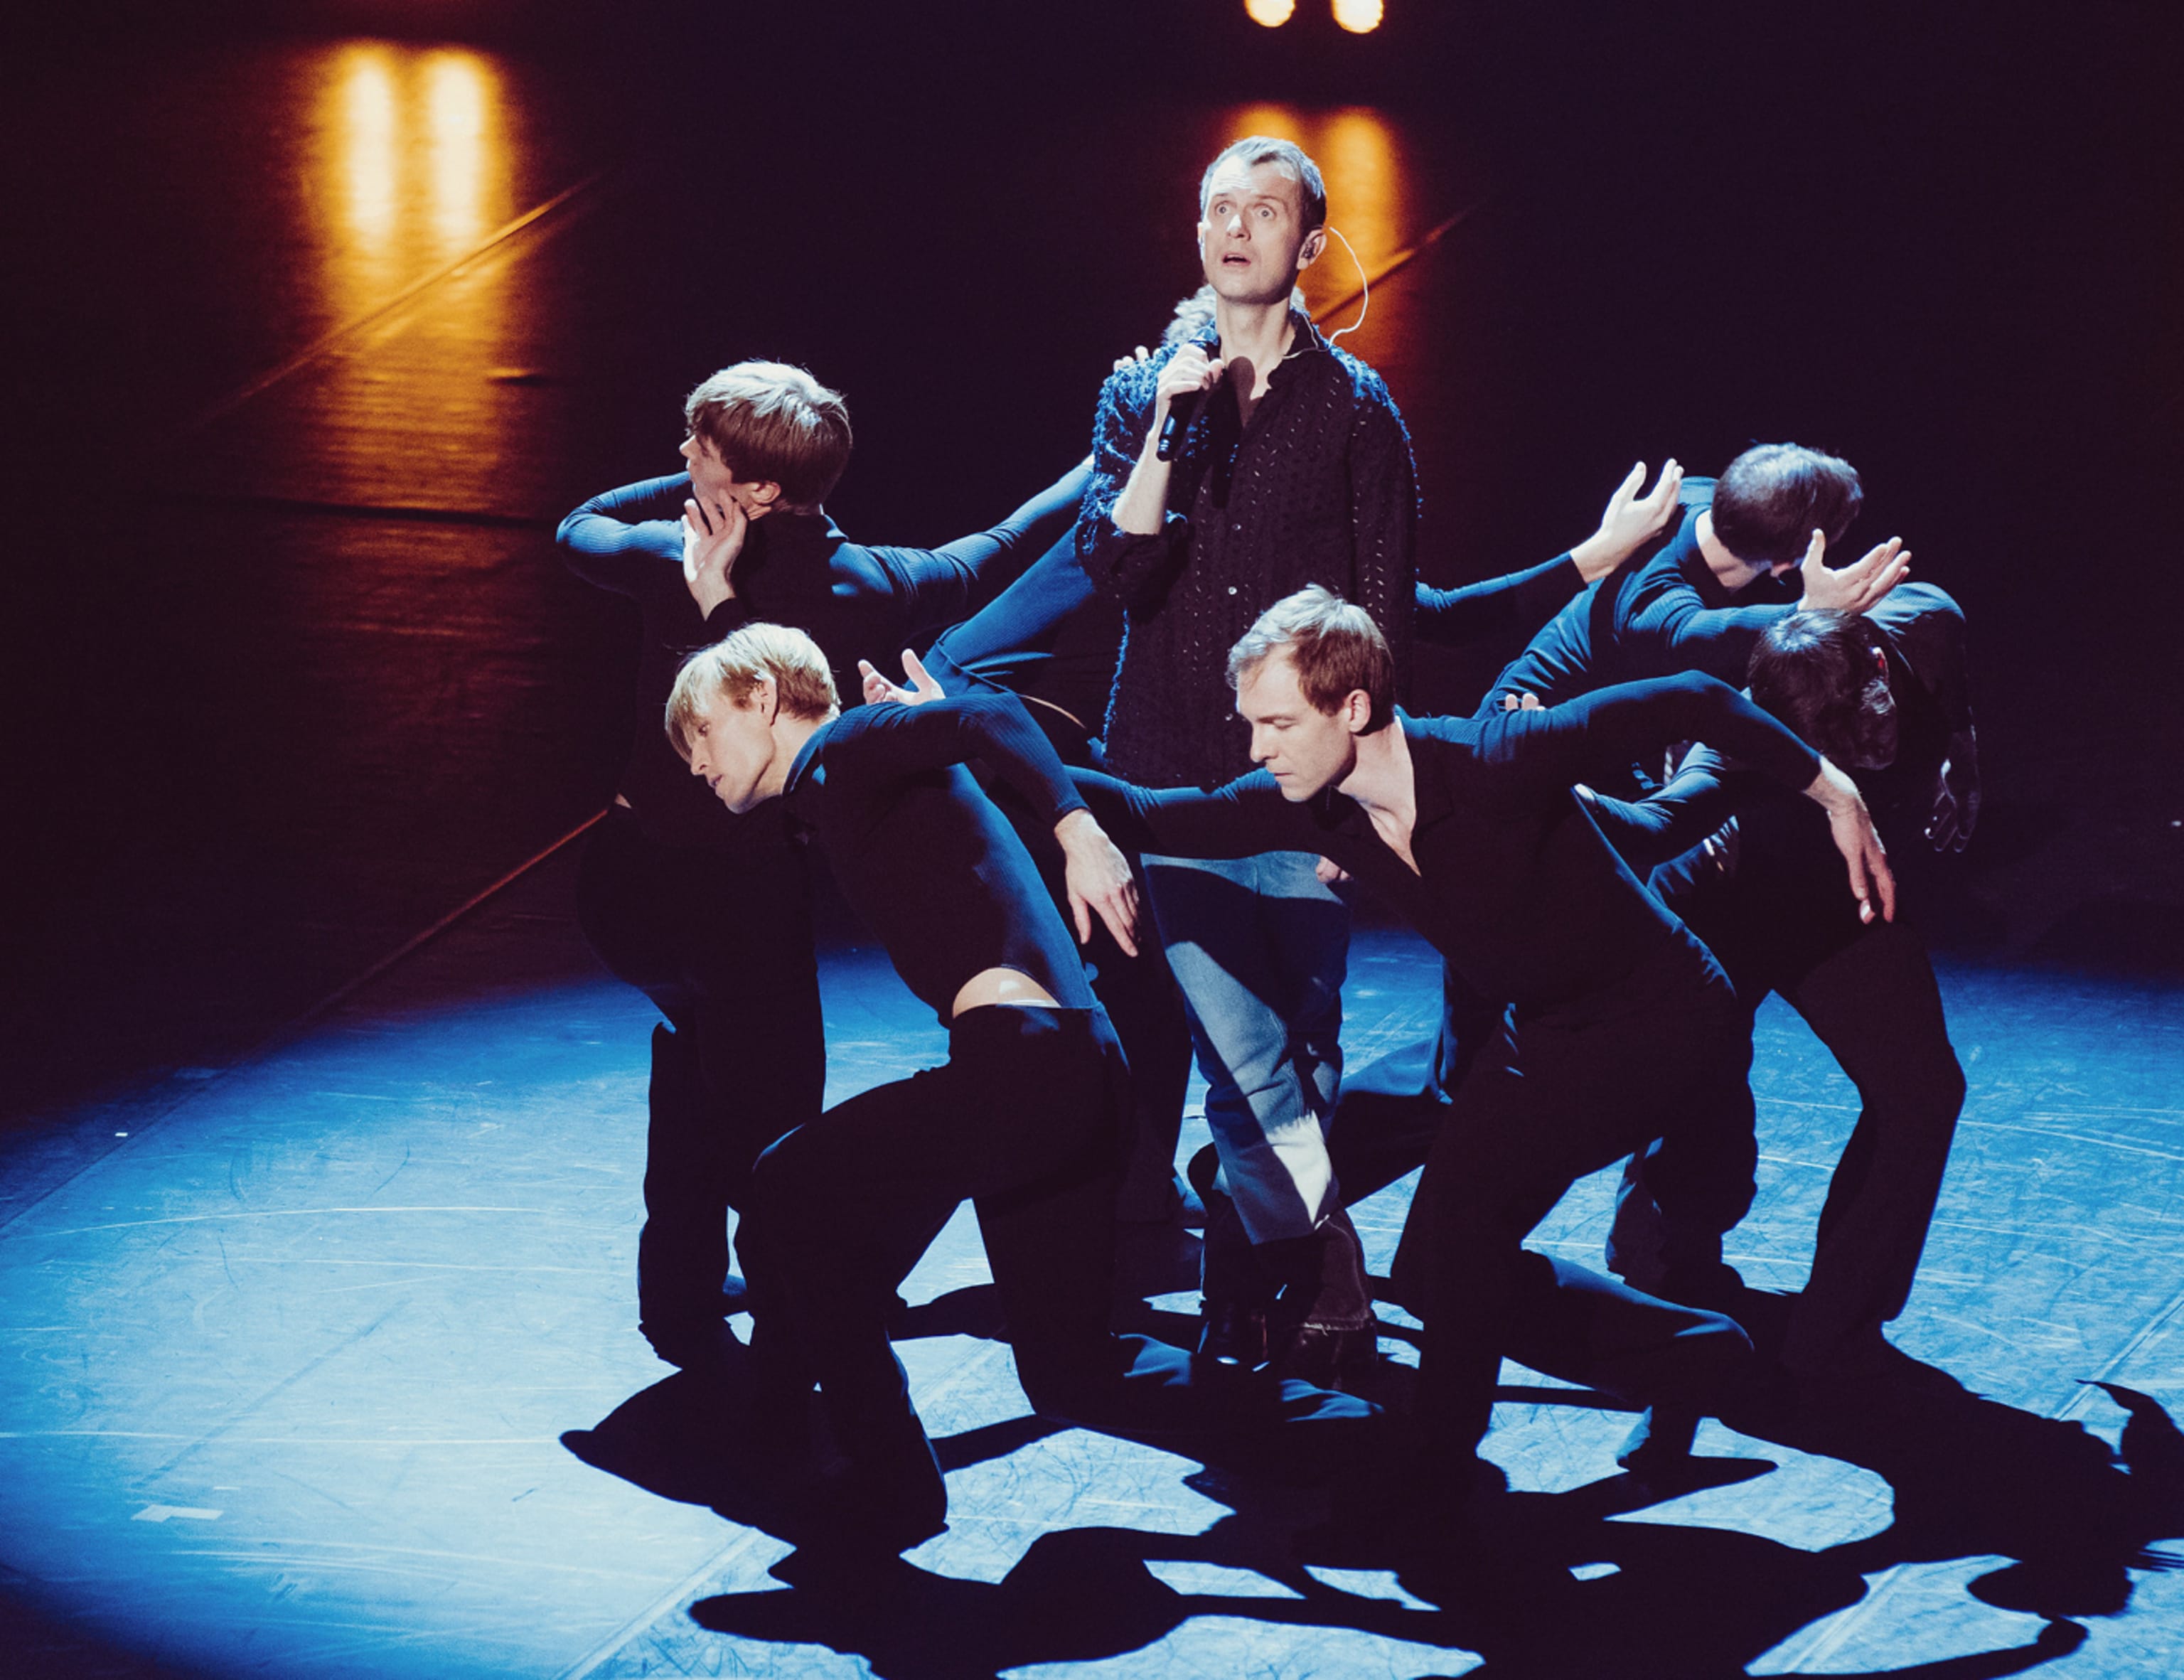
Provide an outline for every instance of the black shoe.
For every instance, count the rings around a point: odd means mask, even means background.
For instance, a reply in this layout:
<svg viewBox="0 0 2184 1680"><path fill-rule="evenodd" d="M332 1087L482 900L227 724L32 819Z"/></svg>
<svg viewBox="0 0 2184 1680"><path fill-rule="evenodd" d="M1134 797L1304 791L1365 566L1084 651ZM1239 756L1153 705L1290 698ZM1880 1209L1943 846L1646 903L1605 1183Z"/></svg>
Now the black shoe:
<svg viewBox="0 0 2184 1680"><path fill-rule="evenodd" d="M853 1467L845 1474L822 1479L793 1537L803 1548L840 1559L882 1559L899 1554L947 1530L945 1490L936 1467L928 1479L912 1466L907 1476Z"/></svg>
<svg viewBox="0 0 2184 1680"><path fill-rule="evenodd" d="M876 1403L850 1415L822 1402L821 1410L840 1456L825 1470L799 1543L845 1554L872 1555L896 1554L942 1532L947 1527L947 1494L944 1474L922 1424L905 1397L892 1403L875 1397Z"/></svg>
<svg viewBox="0 0 2184 1680"><path fill-rule="evenodd" d="M1405 1588L1435 1605L1488 1605L1507 1598L1513 1584L1521 1584L1529 1564L1509 1532L1510 1501L1507 1476L1491 1462L1474 1458L1414 1465L1415 1474L1406 1487L1392 1490L1382 1520L1390 1527L1399 1561L1396 1577Z"/></svg>
<svg viewBox="0 0 2184 1680"><path fill-rule="evenodd" d="M1201 1300L1203 1327L1198 1349L1201 1355L1223 1365L1256 1369L1266 1364L1268 1357L1267 1316L1264 1309L1231 1301Z"/></svg>

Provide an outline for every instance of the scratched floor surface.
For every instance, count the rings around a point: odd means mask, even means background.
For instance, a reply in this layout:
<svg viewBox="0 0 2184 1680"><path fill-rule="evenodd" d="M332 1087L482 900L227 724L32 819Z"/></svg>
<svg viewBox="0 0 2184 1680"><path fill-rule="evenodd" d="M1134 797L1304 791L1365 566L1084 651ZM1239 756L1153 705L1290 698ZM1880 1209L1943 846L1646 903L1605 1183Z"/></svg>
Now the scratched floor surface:
<svg viewBox="0 0 2184 1680"><path fill-rule="evenodd" d="M16 1606L8 1633L32 1672L311 1675L968 1674L1577 1675L1888 1672L2168 1675L2184 1632L2184 1592L2160 1546L2184 1536L2184 1469L2151 1419L2129 1473L2109 1456L2124 1413L2079 1378L2103 1378L2176 1403L2184 1121L2167 1074L2184 1052L2176 992L2047 974L1952 970L1948 996L1972 1090L1939 1221L1898 1346L1958 1382L1909 1382L1867 1416L1814 1417L1760 1435L1706 1426L1719 1486L1652 1504L1611 1463L1627 1418L1510 1366L1490 1446L1517 1490L1511 1521L1535 1567L1514 1596L1423 1598L1373 1535L1331 1535L1318 1495L1237 1482L1150 1448L1033 1423L976 1293L985 1275L974 1228L959 1218L918 1270L905 1357L950 1472L951 1528L851 1594L799 1577L789 1545L737 1520L735 1453L707 1396L651 1359L631 1312L648 1012L590 966L564 913L567 870L554 867L408 961L305 1036L236 1067L125 1138L80 1136L78 1158L14 1163L21 1211L0 1236L0 1562ZM1825 1174L1851 1119L1846 1087L1795 1019L1769 1007L1758 1063L1768 1154L1761 1204L1735 1246L1756 1286L1796 1287ZM939 1032L869 951L838 946L827 970L836 1094L911 1068L938 1051ZM1351 1053L1366 1058L1418 1029L1432 1004L1431 973L1406 935L1364 937L1350 983ZM1540 1239L1577 1257L1596 1253L1607 1203L1596 1180L1575 1189ZM1156 1309L1187 1305L1187 1242L1141 1242L1132 1260ZM1408 1198L1399 1185L1361 1213L1375 1264L1384 1264Z"/></svg>

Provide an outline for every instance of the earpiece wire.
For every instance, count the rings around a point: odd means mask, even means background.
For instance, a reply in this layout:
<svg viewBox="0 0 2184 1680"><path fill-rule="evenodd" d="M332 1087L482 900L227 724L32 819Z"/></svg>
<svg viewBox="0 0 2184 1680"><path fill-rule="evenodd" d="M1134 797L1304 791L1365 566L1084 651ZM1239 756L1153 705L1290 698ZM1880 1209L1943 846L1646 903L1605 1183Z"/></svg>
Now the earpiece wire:
<svg viewBox="0 0 2184 1680"><path fill-rule="evenodd" d="M1354 332L1364 323L1369 306L1370 282L1353 248L1338 227L1330 222L1325 224L1328 232L1342 243L1357 271L1361 285L1360 309L1357 318L1347 326L1329 335L1329 343L1333 343L1346 334Z"/></svg>

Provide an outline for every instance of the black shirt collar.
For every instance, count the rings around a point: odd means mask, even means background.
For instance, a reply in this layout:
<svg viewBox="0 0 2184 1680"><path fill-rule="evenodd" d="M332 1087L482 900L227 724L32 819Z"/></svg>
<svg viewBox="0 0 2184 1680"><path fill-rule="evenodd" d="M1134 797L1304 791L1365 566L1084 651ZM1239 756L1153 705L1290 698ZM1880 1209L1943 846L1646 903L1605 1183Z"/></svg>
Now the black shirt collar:
<svg viewBox="0 0 2184 1680"><path fill-rule="evenodd" d="M1418 743L1431 737L1425 725L1398 706L1392 726L1403 729L1410 751L1416 809L1413 834L1451 816L1455 808L1453 794L1446 779L1434 772L1436 757L1416 751ZM1368 814L1360 802L1332 786L1323 790L1310 802L1313 816L1320 827L1354 834L1377 835Z"/></svg>
<svg viewBox="0 0 2184 1680"><path fill-rule="evenodd" d="M782 796L786 801L793 801L807 786L822 786L825 779L823 767L816 767L813 763L828 726L823 723L804 743L793 762L784 782Z"/></svg>
<svg viewBox="0 0 2184 1680"><path fill-rule="evenodd" d="M1398 707L1396 724L1405 730L1407 744L1413 749L1410 754L1417 809L1413 833L1437 823L1454 813L1454 797L1446 779L1434 772L1438 762L1437 756L1416 751L1418 743L1428 738L1428 731L1417 721Z"/></svg>
<svg viewBox="0 0 2184 1680"><path fill-rule="evenodd" d="M1698 543L1696 527L1704 507L1693 507L1688 511L1683 523L1664 551L1698 594L1705 609L1719 610L1794 603L1802 594L1802 580L1795 576L1794 569L1780 578L1764 573L1734 591L1724 587L1711 568Z"/></svg>
<svg viewBox="0 0 2184 1680"><path fill-rule="evenodd" d="M1294 363L1331 356L1332 346L1307 315L1292 304L1287 317L1292 331L1291 347L1269 373L1269 384L1286 377L1285 371ZM1210 357L1220 355L1218 329L1209 327L1199 341Z"/></svg>
<svg viewBox="0 0 2184 1680"><path fill-rule="evenodd" d="M1687 511L1684 520L1663 554L1698 594L1703 606L1708 610L1724 610L1739 605L1742 590L1732 591L1724 587L1710 566L1696 537L1696 524L1707 509L1695 506ZM1751 605L1760 597L1755 597L1741 604Z"/></svg>
<svg viewBox="0 0 2184 1680"><path fill-rule="evenodd" d="M754 526L754 533L764 536L766 551L776 557L788 558L822 551L843 540L840 533L823 511L785 511L770 513Z"/></svg>

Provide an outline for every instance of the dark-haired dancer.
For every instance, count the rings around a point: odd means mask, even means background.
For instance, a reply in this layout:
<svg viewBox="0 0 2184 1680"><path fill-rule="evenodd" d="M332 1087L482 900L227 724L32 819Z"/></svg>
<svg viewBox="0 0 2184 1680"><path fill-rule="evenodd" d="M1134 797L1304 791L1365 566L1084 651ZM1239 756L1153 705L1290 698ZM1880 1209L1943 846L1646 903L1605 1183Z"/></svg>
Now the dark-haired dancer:
<svg viewBox="0 0 2184 1680"><path fill-rule="evenodd" d="M1658 546L1628 553L1565 605L1489 688L1476 715L1485 718L1528 696L1548 706L1611 684L1696 670L1737 685L1758 637L1799 603L1862 611L1880 600L1903 578L1909 557L1895 541L1878 545L1852 565L1830 569L1823 555L1845 536L1864 500L1858 473L1841 459L1792 444L1758 445L1736 456L1719 479L1681 478L1675 523ZM1505 998L1479 996L1451 974L1438 1037L1389 1052L1368 1069L1334 1125L1336 1164L1352 1198L1368 1194L1415 1167L1429 1147L1468 1059L1493 1038ZM1463 601L1419 591L1417 628L1421 640L1448 642L1473 619ZM1608 792L1634 794L1652 785L1658 767L1596 767L1591 774ZM1547 569L1540 587L1550 586L1557 572Z"/></svg>
<svg viewBox="0 0 2184 1680"><path fill-rule="evenodd" d="M1214 787L1249 768L1248 735L1228 712L1223 664L1228 647L1270 601L1314 581L1341 590L1379 618L1407 667L1415 571L1416 492L1407 434L1379 376L1324 339L1291 300L1298 273L1318 258L1328 239L1325 187L1313 161L1292 142L1256 136L1223 149L1201 178L1196 233L1203 278L1213 293L1213 332L1125 366L1106 382L1095 423L1093 482L1077 532L1085 572L1128 612L1128 632L1106 722L1106 763L1141 784ZM1339 1086L1340 1002L1350 930L1346 898L1317 877L1315 857L1301 852L1218 863L1155 857L1145 860L1161 938L1188 1002L1225 1186L1257 1261L1245 1276L1205 1276L1207 1349L1247 1364L1265 1357L1321 1381L1373 1356L1372 1321L1357 1236L1340 1209L1323 1130ZM1269 1348L1268 1317L1279 1293L1284 1310ZM1179 421L1172 451L1161 447L1170 415Z"/></svg>
<svg viewBox="0 0 2184 1680"><path fill-rule="evenodd" d="M1478 993L1513 1002L1499 1039L1473 1066L1435 1145L1405 1235L1405 1275L1423 1275L1424 1421L1435 1485L1457 1499L1472 1485L1501 1354L1651 1402L1695 1407L1742 1359L1749 1343L1729 1320L1671 1307L1522 1247L1523 1239L1574 1180L1658 1137L1653 1191L1670 1204L1715 1187L1684 1162L1708 1150L1693 1128L1718 1111L1718 1090L1741 1078L1746 1049L1737 1005L1715 961L1611 851L1570 790L1599 767L1685 736L1718 740L1763 773L1822 804L1866 914L1892 908L1892 884L1856 788L1829 762L1727 686L1697 673L1606 689L1562 706L1468 720L1397 717L1389 647L1366 613L1310 589L1271 607L1231 653L1238 700L1261 771L1215 792L1140 790L1086 772L1077 778L1101 823L1123 843L1184 855L1239 856L1276 846L1314 851L1353 873L1419 929Z"/></svg>
<svg viewBox="0 0 2184 1680"><path fill-rule="evenodd" d="M1734 684L1741 683L1752 649L1768 625L1800 606L1863 611L1881 599L1907 573L1909 558L1897 539L1876 546L1852 565L1834 569L1824 563L1826 549L1840 544L1863 503L1863 486L1849 463L1819 451L1783 443L1758 446L1736 457L1719 480L1685 478L1680 494L1684 512L1660 548L1600 579L1561 611L1491 684L1479 710L1485 714L1529 693L1546 706L1612 684L1696 670Z"/></svg>
<svg viewBox="0 0 2184 1680"><path fill-rule="evenodd" d="M1274 1426L1288 1448L1369 1440L1378 1414L1362 1402L1195 1364L1180 1349L1107 1333L1118 1146L1128 1100L1123 1059L1072 945L1021 840L963 767L975 756L1001 773L1044 818L1067 859L1065 879L1082 938L1095 911L1125 950L1132 946L1135 892L1128 865L1090 817L1059 760L1013 696L984 694L912 707L883 703L840 716L824 656L807 636L776 625L749 625L694 657L677 680L667 716L672 741L724 806L741 813L777 804L822 847L847 899L880 938L902 978L950 1029L944 1064L860 1094L788 1133L759 1158L738 1240L749 1279L762 1381L788 1408L815 1384L850 1468L834 1538L894 1550L936 1531L944 1522L946 1492L886 1334L887 1306L932 1230L966 1196L974 1199L1022 1384L1040 1413L1070 1422L1145 1435L1203 1456Z"/></svg>
<svg viewBox="0 0 2184 1680"><path fill-rule="evenodd" d="M1071 526L1084 480L1072 472L992 529L932 550L853 544L827 516L822 504L848 464L851 437L844 400L799 368L748 361L716 372L691 393L685 408L687 472L596 496L565 518L558 535L567 564L583 580L632 600L641 613L634 741L613 804L587 847L578 882L578 917L593 946L615 974L646 991L666 1020L653 1030L644 1231L638 1264L641 1326L659 1355L674 1365L703 1364L722 1351L727 1209L741 1203L751 1162L770 1141L819 1110L825 1057L805 868L777 812L734 818L693 784L656 728L677 668L688 654L754 618L789 622L813 633L846 675L857 652L920 639L972 611Z"/></svg>
<svg viewBox="0 0 2184 1680"><path fill-rule="evenodd" d="M1702 748L1658 795L1637 807L1602 799L1595 808L1609 836L1639 868L1697 840L1731 812L1734 827L1652 872L1652 885L1722 961L1748 1019L1771 989L1797 1010L1856 1085L1863 1105L1820 1214L1810 1278L1792 1309L1780 1358L1798 1376L1852 1372L1880 1348L1880 1326L1903 1311L1914 1281L1965 1090L1930 963L1913 919L1862 924L1841 901L1825 835L1797 802ZM1969 699L1961 610L1939 588L1907 583L1864 616L1801 611L1769 627L1752 658L1749 688L1755 701L1854 774L1898 863L1914 863L1919 849L1960 850L1976 821L1979 800L1975 734ZM1720 1307L1735 1300L1719 1260L1722 1231L1664 1220L1642 1154L1627 1169L1609 1250L1609 1264L1640 1288ZM1703 1203L1724 1215L1750 1196L1757 1157L1749 1086L1730 1091L1738 1110L1714 1130L1722 1189Z"/></svg>

